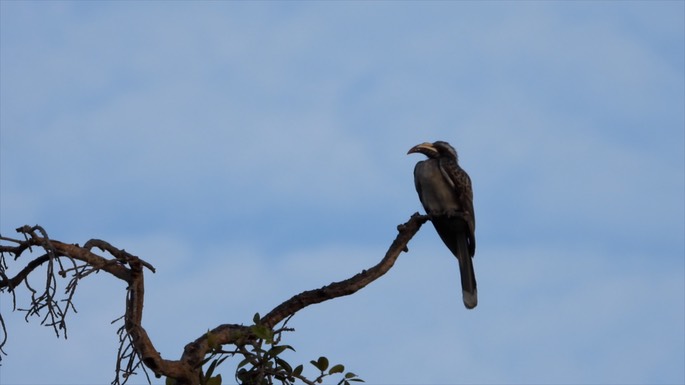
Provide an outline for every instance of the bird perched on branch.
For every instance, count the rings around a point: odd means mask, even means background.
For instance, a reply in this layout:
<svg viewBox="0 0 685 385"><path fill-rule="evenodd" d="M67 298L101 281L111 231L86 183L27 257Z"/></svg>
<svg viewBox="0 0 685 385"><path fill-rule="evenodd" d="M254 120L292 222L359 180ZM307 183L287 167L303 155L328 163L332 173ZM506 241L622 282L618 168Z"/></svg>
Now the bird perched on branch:
<svg viewBox="0 0 685 385"><path fill-rule="evenodd" d="M470 177L458 164L458 159L456 151L449 143L442 141L437 141L433 143L422 143L411 148L408 153L421 153L427 156L427 160L419 161L416 165L414 171L415 186L422 204L430 218L439 236L459 262L463 299L466 308L471 309L477 306L477 297L476 282L472 259L475 253L475 218L473 204L473 195Z"/></svg>

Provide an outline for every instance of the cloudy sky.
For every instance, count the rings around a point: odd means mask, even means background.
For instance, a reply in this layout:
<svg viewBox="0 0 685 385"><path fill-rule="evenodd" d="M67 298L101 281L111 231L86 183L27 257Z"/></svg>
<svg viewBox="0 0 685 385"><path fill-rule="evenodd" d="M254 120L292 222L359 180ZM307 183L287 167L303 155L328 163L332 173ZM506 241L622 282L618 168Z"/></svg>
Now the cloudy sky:
<svg viewBox="0 0 685 385"><path fill-rule="evenodd" d="M457 264L430 226L423 227L388 274L355 295L304 309L290 321L295 330L285 340L298 350L289 359L303 363L324 354L373 384L671 384L685 383L685 21L685 4L679 1L611 2L0 2L0 234L11 237L21 224L41 224L54 239L76 243L99 237L142 257L158 269L147 277L145 325L164 357L177 360L187 342L221 323L249 323L255 311L263 314L296 293L348 277L378 262L395 236L396 226L420 209L411 174L419 155L405 156L409 147L424 141L447 140L456 147L474 185L478 245L475 262L480 298L479 308L468 312L461 303ZM123 314L125 286L101 273L81 283L67 341L12 310L7 292L0 299L9 334L0 372L2 384L110 384L118 340L111 321ZM224 379L231 380L235 361L224 365Z"/></svg>

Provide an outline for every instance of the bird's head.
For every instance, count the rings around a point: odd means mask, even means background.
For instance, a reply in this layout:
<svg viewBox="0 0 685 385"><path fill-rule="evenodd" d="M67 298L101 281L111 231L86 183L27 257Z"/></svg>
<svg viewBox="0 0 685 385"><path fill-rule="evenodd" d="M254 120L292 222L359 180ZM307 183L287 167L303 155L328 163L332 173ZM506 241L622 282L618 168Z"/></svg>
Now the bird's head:
<svg viewBox="0 0 685 385"><path fill-rule="evenodd" d="M457 158L457 154L455 149L448 143L444 141L437 141L432 143L426 142L415 146L410 149L407 154L416 153L421 153L425 155L429 158L435 158L446 157L454 159L456 162Z"/></svg>

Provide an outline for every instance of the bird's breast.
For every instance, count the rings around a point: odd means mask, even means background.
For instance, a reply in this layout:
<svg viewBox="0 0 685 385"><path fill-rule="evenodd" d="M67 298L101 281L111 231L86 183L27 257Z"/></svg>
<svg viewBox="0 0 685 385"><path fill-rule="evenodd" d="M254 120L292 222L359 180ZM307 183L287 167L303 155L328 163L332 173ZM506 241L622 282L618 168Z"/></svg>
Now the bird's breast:
<svg viewBox="0 0 685 385"><path fill-rule="evenodd" d="M414 170L415 182L420 195L420 199L427 212L434 215L454 211L459 209L458 198L455 191L449 183L445 180L443 175L440 170L439 162L433 158L425 161L418 162Z"/></svg>

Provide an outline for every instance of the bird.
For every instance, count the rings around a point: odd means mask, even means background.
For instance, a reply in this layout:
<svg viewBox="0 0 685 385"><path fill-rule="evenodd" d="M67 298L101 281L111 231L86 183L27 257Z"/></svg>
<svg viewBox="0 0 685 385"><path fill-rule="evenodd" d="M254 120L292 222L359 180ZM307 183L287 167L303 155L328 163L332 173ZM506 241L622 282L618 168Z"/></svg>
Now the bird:
<svg viewBox="0 0 685 385"><path fill-rule="evenodd" d="M477 307L477 294L476 281L472 258L475 253L475 217L473 203L473 194L471 180L468 174L459 166L457 152L450 144L444 141L436 141L432 143L425 142L412 147L407 154L418 153L424 154L428 159L419 161L414 168L414 182L420 200L441 239L454 256L458 259L461 277L462 295L464 305L468 310Z"/></svg>

